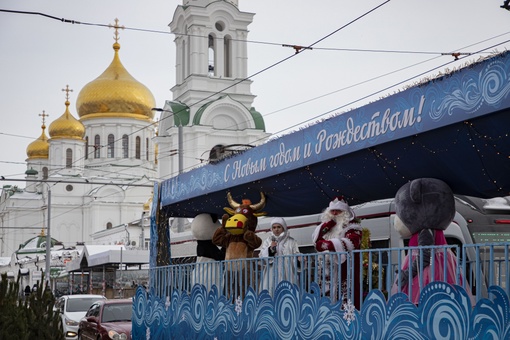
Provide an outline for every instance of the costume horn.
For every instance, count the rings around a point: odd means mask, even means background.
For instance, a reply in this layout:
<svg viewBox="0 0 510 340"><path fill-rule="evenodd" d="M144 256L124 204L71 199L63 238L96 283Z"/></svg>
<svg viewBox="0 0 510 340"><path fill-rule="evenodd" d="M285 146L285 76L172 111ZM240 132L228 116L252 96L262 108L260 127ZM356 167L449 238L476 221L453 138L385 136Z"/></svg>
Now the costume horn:
<svg viewBox="0 0 510 340"><path fill-rule="evenodd" d="M266 200L265 196L263 192L260 192L261 199L259 203L251 205L250 206L253 210L254 211L258 211L263 209L265 205L266 201Z"/></svg>
<svg viewBox="0 0 510 340"><path fill-rule="evenodd" d="M229 191L227 194L227 198L229 205L234 209L236 209L241 205L235 201L232 197L231 193Z"/></svg>

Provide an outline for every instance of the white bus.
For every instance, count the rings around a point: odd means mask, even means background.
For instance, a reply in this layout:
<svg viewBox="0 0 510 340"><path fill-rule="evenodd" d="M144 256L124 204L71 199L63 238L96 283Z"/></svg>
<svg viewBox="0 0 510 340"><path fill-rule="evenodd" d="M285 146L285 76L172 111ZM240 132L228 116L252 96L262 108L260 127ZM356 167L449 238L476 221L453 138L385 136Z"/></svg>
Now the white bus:
<svg viewBox="0 0 510 340"><path fill-rule="evenodd" d="M491 261L504 260L505 253L497 247L461 247L465 245L506 242L510 241L510 197L490 199L483 199L456 195L456 213L453 221L445 231L445 237L449 245L457 245L459 250L466 249L466 268L464 274L474 293L478 289L479 293L486 295L487 287L491 282L489 276L494 277L503 287L506 280L506 272L500 269L497 273L487 267ZM356 215L361 221L362 227L370 230L371 249L403 248L408 246L408 239L403 239L394 227L395 215L394 198L379 200L358 205L352 207ZM301 253L316 253L312 239L313 232L320 223L321 212L312 215L285 217L290 233L298 241ZM195 262L196 250L196 243L190 231L171 234L171 251L173 264L190 263ZM399 251L385 251L381 252L383 266L391 265L394 272L397 268L397 264L404 260L405 250ZM270 224L272 217L260 217L256 231L259 237L263 240L270 234ZM475 284L482 279L482 285ZM474 265L478 259L478 268ZM465 255L460 252L459 256Z"/></svg>
<svg viewBox="0 0 510 340"><path fill-rule="evenodd" d="M456 195L456 213L453 221L445 231L446 240L451 245L457 245L481 243L506 242L510 241L510 197L487 199ZM408 246L408 239L403 239L394 227L395 213L394 198L389 198L370 202L358 205L352 207L356 215L361 221L361 227L370 229L371 247L376 249L381 248L396 248ZM320 222L321 212L316 214L290 217L285 217L290 233L298 242L301 252L306 253L316 252L312 240L312 234L315 228ZM171 250L173 259L193 257L196 255L196 242L189 231L171 234ZM263 240L269 235L271 216L259 217L256 233ZM184 262L193 262L195 259L189 259Z"/></svg>

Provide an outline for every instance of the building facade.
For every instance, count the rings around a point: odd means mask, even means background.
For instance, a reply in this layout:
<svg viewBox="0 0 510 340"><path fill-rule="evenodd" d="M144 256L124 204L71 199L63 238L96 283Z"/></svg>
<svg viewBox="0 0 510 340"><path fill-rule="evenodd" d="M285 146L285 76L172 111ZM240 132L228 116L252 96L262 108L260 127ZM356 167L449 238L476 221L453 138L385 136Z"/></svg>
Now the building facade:
<svg viewBox="0 0 510 340"><path fill-rule="evenodd" d="M247 80L247 33L254 14L240 12L235 1L221 1L187 0L177 7L170 25L171 32L175 34L176 54L176 76L172 100L166 100L162 108L158 108L152 92L132 76L121 62L117 20L115 26L115 38L112 61L104 71L80 90L76 98L76 113L72 109L72 89L66 86L63 114L47 126L47 113L42 113L41 135L27 146L25 182L17 186L4 186L0 195L0 257L11 257L22 244L46 231L65 248L91 244L100 245L123 244L131 248L145 248L150 239L150 228L146 228L154 182L168 178L215 160L225 154L239 151L263 143L268 136L262 117L252 105L255 97L250 91L251 80ZM162 112L158 123L154 114L158 111Z"/></svg>

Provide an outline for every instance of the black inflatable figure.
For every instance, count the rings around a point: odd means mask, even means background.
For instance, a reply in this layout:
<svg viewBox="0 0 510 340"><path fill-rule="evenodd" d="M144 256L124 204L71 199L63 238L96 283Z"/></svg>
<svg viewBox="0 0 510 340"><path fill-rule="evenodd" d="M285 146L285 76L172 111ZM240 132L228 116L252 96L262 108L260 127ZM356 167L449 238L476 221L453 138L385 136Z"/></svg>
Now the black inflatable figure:
<svg viewBox="0 0 510 340"><path fill-rule="evenodd" d="M447 229L455 215L455 199L452 191L446 183L438 179L432 178L420 178L407 183L398 190L395 197L395 203L397 219L396 227L403 236L411 234L409 247L426 246L443 246L447 244L443 231ZM433 281L443 281L453 284L462 284L462 277L456 278L457 260L451 249L441 248L434 249L430 248L416 249L411 248L396 279L392 289L392 294L401 291L409 295L412 302L418 304L421 291L427 284ZM433 259L435 266L430 266Z"/></svg>

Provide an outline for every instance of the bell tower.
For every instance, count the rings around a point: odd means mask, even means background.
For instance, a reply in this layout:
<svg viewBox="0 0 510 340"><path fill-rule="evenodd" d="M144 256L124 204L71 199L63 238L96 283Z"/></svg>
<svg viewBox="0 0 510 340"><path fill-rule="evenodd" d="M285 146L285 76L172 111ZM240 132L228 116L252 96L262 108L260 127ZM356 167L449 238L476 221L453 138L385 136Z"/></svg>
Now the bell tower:
<svg viewBox="0 0 510 340"><path fill-rule="evenodd" d="M252 81L247 79L248 73L248 59L247 44L248 26L252 22L254 14L239 11L237 0L183 0L183 5L177 6L170 26L171 32L175 35L176 53L176 82L172 89L173 99L166 101L164 107L157 110L162 112L155 141L158 145L158 168L160 178L168 178L211 161L208 157L214 147L220 145L227 147L237 145L248 148L264 142L268 136L262 115L252 105L255 97L251 92L250 88Z"/></svg>
<svg viewBox="0 0 510 340"><path fill-rule="evenodd" d="M223 93L242 103L250 110L254 97L250 91L251 81L238 82L247 77L247 45L248 25L252 22L254 14L239 11L236 1L184 0L184 5L178 7L170 24L171 32L175 34L176 54L176 84L172 89L174 100L190 105L209 97L220 90L227 88Z"/></svg>

